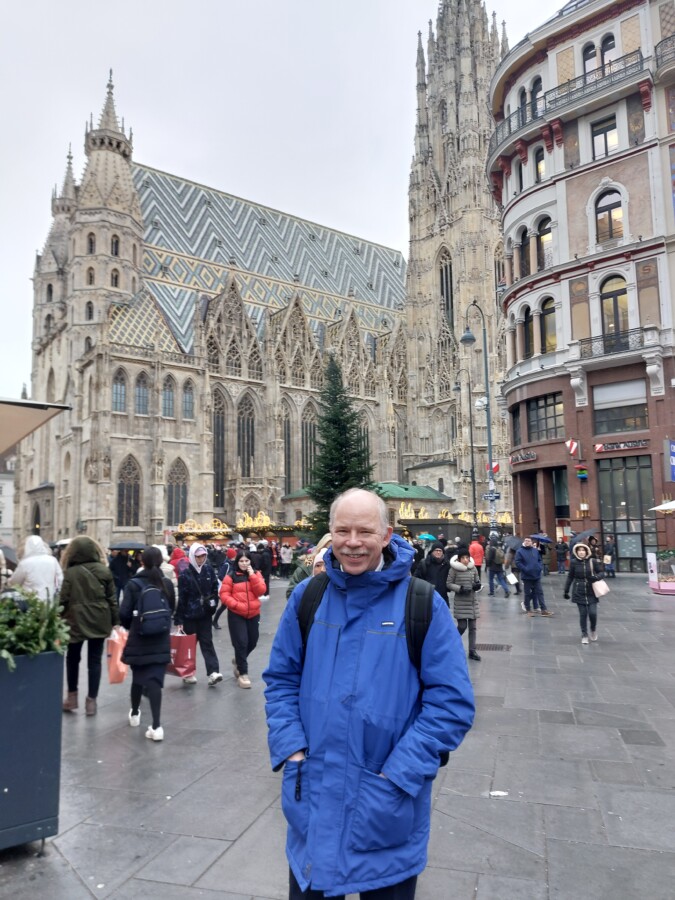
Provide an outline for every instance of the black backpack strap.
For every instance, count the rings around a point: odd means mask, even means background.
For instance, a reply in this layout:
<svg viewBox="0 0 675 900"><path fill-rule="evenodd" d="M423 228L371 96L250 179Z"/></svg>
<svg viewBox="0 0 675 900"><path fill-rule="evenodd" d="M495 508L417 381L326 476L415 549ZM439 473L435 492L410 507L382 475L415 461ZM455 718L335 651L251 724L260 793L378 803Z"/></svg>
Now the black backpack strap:
<svg viewBox="0 0 675 900"><path fill-rule="evenodd" d="M310 629L311 629L316 612L320 604L328 584L328 575L324 572L318 575L310 577L309 583L304 591L297 610L297 617L302 638L303 654L306 647Z"/></svg>

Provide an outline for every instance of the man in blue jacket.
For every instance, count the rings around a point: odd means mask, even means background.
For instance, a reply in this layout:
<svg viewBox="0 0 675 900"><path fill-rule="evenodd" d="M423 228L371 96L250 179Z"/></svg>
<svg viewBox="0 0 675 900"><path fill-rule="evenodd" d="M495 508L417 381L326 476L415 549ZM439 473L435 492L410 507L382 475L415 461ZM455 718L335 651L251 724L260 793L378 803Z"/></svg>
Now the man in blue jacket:
<svg viewBox="0 0 675 900"><path fill-rule="evenodd" d="M297 614L300 600L310 580L300 583L290 597L275 638L264 679L271 760L275 772L283 767L282 806L288 825L286 851L290 867L290 900L342 897L350 892L383 900L413 900L417 877L426 865L430 823L432 782L438 770L440 753L456 749L471 726L474 713L473 694L461 640L444 600L433 593L433 612L422 651L419 673L409 659L406 640L405 607L413 549L388 526L386 506L375 493L353 488L338 497L331 507L330 526L334 542L324 558L329 582L318 608L304 650Z"/></svg>
<svg viewBox="0 0 675 900"><path fill-rule="evenodd" d="M533 545L532 537L524 537L522 546L516 552L514 562L519 571L523 586L525 610L529 616L535 616L538 604L542 616L549 617L555 615L546 608L541 580L543 569L542 558L538 548Z"/></svg>

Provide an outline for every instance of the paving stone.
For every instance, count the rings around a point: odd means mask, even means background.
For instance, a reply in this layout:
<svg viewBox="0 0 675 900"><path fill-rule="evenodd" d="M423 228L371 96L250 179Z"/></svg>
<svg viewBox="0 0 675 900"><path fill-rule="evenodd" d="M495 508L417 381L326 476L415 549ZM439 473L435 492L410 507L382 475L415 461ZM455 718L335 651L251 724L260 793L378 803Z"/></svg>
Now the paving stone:
<svg viewBox="0 0 675 900"><path fill-rule="evenodd" d="M180 836L170 845L137 873L137 878L180 885L190 885L196 882L227 849L231 846L231 842Z"/></svg>
<svg viewBox="0 0 675 900"><path fill-rule="evenodd" d="M521 800L528 803L545 803L557 805L581 807L591 806L597 809L597 803L589 804L588 798L593 796L593 783L588 763L582 760L538 759L511 759L505 760L498 760L493 783L495 789L508 791L510 800Z"/></svg>
<svg viewBox="0 0 675 900"><path fill-rule="evenodd" d="M500 876L499 877L480 874L478 878L475 900L549 900L548 887L546 882L527 881L521 878L511 878ZM437 895L436 900L442 895ZM458 892L457 897L461 896Z"/></svg>
<svg viewBox="0 0 675 900"><path fill-rule="evenodd" d="M664 742L656 731L619 728L619 732L625 744L659 746L665 746Z"/></svg>
<svg viewBox="0 0 675 900"><path fill-rule="evenodd" d="M598 727L592 728L585 728L579 727L571 729L564 725L548 724L541 724L541 738L542 752L545 758L557 757L567 759L581 759L588 760L595 759L612 760L622 762L628 762L630 758L616 730Z"/></svg>
<svg viewBox="0 0 675 900"><path fill-rule="evenodd" d="M602 816L598 810L589 808L577 808L550 805L543 807L544 823L547 839L554 839L606 845L608 841Z"/></svg>
<svg viewBox="0 0 675 900"><path fill-rule="evenodd" d="M35 900L42 897L52 900L91 900L92 895L82 882L67 860L63 858L51 841L47 843L45 855L41 857L37 856L41 843L37 842L0 851L0 897L16 900Z"/></svg>
<svg viewBox="0 0 675 900"><path fill-rule="evenodd" d="M641 849L665 851L675 854L675 830L672 825L675 820L675 793L669 793L651 788L621 787L597 784L596 789L599 805L606 827L610 844Z"/></svg>
<svg viewBox="0 0 675 900"><path fill-rule="evenodd" d="M556 724L561 724L570 725L575 724L575 718L573 713L565 711L549 710L540 710L538 714L539 721L543 723Z"/></svg>
<svg viewBox="0 0 675 900"><path fill-rule="evenodd" d="M637 766L633 763L623 763L606 760L598 761L591 760L590 765L594 780L602 783L615 784L624 784L641 785L643 780L638 771Z"/></svg>

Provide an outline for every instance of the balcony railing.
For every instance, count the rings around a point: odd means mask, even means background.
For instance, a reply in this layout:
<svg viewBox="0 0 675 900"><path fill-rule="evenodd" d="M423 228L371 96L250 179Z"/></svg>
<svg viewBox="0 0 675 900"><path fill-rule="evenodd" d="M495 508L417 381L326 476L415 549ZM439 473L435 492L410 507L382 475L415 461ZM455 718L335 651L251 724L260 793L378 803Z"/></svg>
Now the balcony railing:
<svg viewBox="0 0 675 900"><path fill-rule="evenodd" d="M675 33L659 42L655 48L655 52L656 66L657 70L663 65L675 59Z"/></svg>
<svg viewBox="0 0 675 900"><path fill-rule="evenodd" d="M556 114L568 104L604 91L608 87L619 83L644 70L645 65L642 53L639 49L554 88L527 103L498 124L490 139L488 154L492 155L499 146L530 124L546 115Z"/></svg>
<svg viewBox="0 0 675 900"><path fill-rule="evenodd" d="M581 359L600 357L611 354L630 352L644 347L643 328L638 328L630 330L579 340Z"/></svg>

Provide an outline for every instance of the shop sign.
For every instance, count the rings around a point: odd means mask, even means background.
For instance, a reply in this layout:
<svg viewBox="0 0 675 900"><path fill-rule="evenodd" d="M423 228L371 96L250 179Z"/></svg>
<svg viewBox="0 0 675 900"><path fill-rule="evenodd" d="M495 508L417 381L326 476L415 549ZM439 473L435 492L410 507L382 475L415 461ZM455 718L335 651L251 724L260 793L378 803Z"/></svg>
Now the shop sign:
<svg viewBox="0 0 675 900"><path fill-rule="evenodd" d="M537 455L535 451L525 450L511 454L509 461L512 466L518 464L535 461L537 459Z"/></svg>
<svg viewBox="0 0 675 900"><path fill-rule="evenodd" d="M596 453L639 449L648 447L649 443L647 439L630 441L606 443L597 443L593 446Z"/></svg>

